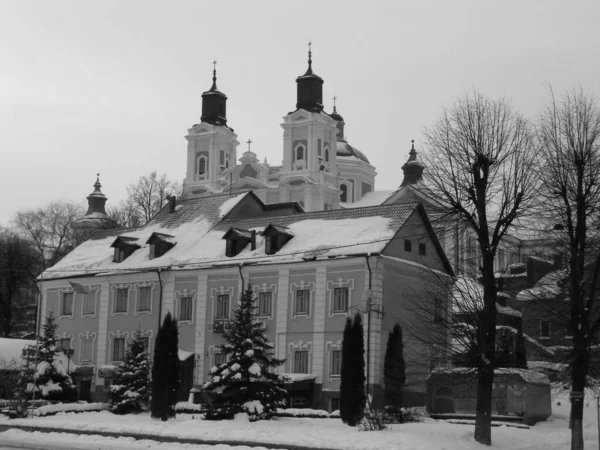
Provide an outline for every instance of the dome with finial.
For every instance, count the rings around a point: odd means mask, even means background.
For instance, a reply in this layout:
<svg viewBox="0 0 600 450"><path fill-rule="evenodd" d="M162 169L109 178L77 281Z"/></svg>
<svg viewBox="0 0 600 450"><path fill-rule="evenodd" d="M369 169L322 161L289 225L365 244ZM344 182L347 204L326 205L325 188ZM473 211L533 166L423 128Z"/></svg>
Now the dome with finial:
<svg viewBox="0 0 600 450"><path fill-rule="evenodd" d="M296 79L297 87L297 100L296 109L303 109L310 112L321 112L323 109L323 102L322 91L323 79L314 73L312 69L312 59L311 42L309 42L308 65L306 73Z"/></svg>
<svg viewBox="0 0 600 450"><path fill-rule="evenodd" d="M410 184L417 184L422 180L422 176L425 166L419 159L414 144L414 138L411 142L412 146L410 151L408 160L402 167L404 174L404 178L400 187Z"/></svg>
<svg viewBox="0 0 600 450"><path fill-rule="evenodd" d="M227 96L218 90L216 82L217 79L216 74L216 61L213 62L214 67L213 72L213 83L210 89L202 94L202 112L201 121L207 123L218 126L226 126L227 122L226 113L226 106Z"/></svg>
<svg viewBox="0 0 600 450"><path fill-rule="evenodd" d="M92 193L87 196L88 204L88 209L85 215L73 221L72 226L75 232L76 241L77 245L87 238L92 233L97 230L110 228L114 225L105 210L105 205L107 198L101 191L102 186L100 182L98 172L96 181L93 185L94 189Z"/></svg>

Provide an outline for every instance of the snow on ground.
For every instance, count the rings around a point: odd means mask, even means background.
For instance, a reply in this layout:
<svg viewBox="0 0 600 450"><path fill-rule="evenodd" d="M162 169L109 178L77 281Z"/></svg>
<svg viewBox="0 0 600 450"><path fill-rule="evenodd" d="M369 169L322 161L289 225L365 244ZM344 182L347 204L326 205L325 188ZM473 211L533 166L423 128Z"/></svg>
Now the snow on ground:
<svg viewBox="0 0 600 450"><path fill-rule="evenodd" d="M47 448L49 444L54 449L78 449L93 450L116 449L141 449L174 450L266 450L265 447L231 446L227 445L204 445L169 443L163 443L156 441L144 439L140 440L124 437L117 438L94 435L84 435L74 436L73 434L57 433L26 432L21 430L12 429L0 434L0 442L4 445L10 446L11 444L20 448L24 445L31 444L41 446L38 448Z"/></svg>
<svg viewBox="0 0 600 450"><path fill-rule="evenodd" d="M453 424L427 418L422 422L390 426L389 430L378 432L363 432L345 425L338 419L281 418L271 421L260 421L251 423L244 417L238 417L232 421L204 421L191 414L178 414L174 420L163 422L152 420L148 414L129 415L125 417L103 411L82 413L60 413L54 416L11 420L6 418L0 419L0 425L19 424L23 425L56 427L62 429L140 433L159 436L167 436L222 441L234 441L247 444L255 442L295 445L317 448L380 450L393 449L399 450L430 449L448 450L481 449L481 445L473 441L473 425ZM553 415L548 421L540 423L529 429L501 426L492 428L492 449L513 450L561 450L569 448L570 438L568 427L569 406L568 393L562 392L553 399ZM598 447L596 404L595 399L591 397L585 400L584 426L585 448L592 449ZM128 444L125 448L139 448Z"/></svg>

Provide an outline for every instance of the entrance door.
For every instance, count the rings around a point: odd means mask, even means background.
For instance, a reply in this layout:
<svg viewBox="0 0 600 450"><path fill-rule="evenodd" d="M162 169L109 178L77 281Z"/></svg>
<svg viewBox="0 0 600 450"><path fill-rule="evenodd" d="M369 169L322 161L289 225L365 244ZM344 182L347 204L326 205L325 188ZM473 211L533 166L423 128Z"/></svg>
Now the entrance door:
<svg viewBox="0 0 600 450"><path fill-rule="evenodd" d="M193 380L194 362L195 360L194 355L192 355L184 361L180 361L180 388L178 394L178 401L188 401L190 391L193 386Z"/></svg>
<svg viewBox="0 0 600 450"><path fill-rule="evenodd" d="M92 380L90 379L88 380L81 380L79 386L79 399L84 401L91 402L91 392Z"/></svg>

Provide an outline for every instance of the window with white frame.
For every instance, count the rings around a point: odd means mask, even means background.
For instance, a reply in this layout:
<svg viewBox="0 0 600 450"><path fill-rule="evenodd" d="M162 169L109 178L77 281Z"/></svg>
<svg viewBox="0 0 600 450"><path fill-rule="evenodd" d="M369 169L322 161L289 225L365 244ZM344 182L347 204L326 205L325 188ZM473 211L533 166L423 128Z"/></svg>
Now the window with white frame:
<svg viewBox="0 0 600 450"><path fill-rule="evenodd" d="M115 292L115 296L114 313L127 313L128 293L128 288L118 288Z"/></svg>
<svg viewBox="0 0 600 450"><path fill-rule="evenodd" d="M71 339L69 338L58 338L56 341L56 346L57 350L61 351L70 349L71 347Z"/></svg>
<svg viewBox="0 0 600 450"><path fill-rule="evenodd" d="M341 372L341 368L342 354L341 350L332 350L331 352L331 356L330 375L333 376L340 376Z"/></svg>
<svg viewBox="0 0 600 450"><path fill-rule="evenodd" d="M306 289L301 289L297 290L296 289L295 314L309 314L310 296L310 290Z"/></svg>
<svg viewBox="0 0 600 450"><path fill-rule="evenodd" d="M151 310L151 286L140 286L138 292L138 305L137 312L147 312Z"/></svg>
<svg viewBox="0 0 600 450"><path fill-rule="evenodd" d="M193 297L190 296L180 297L179 321L192 321L192 315Z"/></svg>
<svg viewBox="0 0 600 450"><path fill-rule="evenodd" d="M84 294L83 295L83 314L86 315L91 315L95 314L95 292Z"/></svg>
<svg viewBox="0 0 600 450"><path fill-rule="evenodd" d="M227 319L229 316L229 294L221 294L217 296L216 310L215 313L215 318L220 319Z"/></svg>
<svg viewBox="0 0 600 450"><path fill-rule="evenodd" d="M70 293L63 293L62 297L61 306L61 316L72 316L73 314L73 294L72 292Z"/></svg>
<svg viewBox="0 0 600 450"><path fill-rule="evenodd" d="M112 361L119 362L124 360L125 354L125 338L123 337L118 337L113 339L113 348Z"/></svg>
<svg viewBox="0 0 600 450"><path fill-rule="evenodd" d="M91 362L93 357L93 344L94 340L91 338L87 338L82 340L81 356L81 362Z"/></svg>
<svg viewBox="0 0 600 450"><path fill-rule="evenodd" d="M219 352L214 354L214 365L218 367L219 366L227 362L227 355Z"/></svg>
<svg viewBox="0 0 600 450"><path fill-rule="evenodd" d="M348 301L349 291L347 287L335 287L334 290L333 312L348 312Z"/></svg>
<svg viewBox="0 0 600 450"><path fill-rule="evenodd" d="M260 292L258 296L258 316L270 316L272 311L272 292Z"/></svg>
<svg viewBox="0 0 600 450"><path fill-rule="evenodd" d="M293 373L309 373L308 361L309 351L294 351L294 362Z"/></svg>

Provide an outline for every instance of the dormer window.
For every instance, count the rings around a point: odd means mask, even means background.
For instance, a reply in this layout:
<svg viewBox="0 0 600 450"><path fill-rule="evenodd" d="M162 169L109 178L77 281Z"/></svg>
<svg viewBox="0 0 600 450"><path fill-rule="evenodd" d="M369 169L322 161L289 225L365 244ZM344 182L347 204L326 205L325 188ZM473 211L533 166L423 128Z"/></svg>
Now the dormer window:
<svg viewBox="0 0 600 450"><path fill-rule="evenodd" d="M123 261L128 257L136 250L140 248L140 245L137 244L138 238L123 236L118 236L115 240L111 245L112 248L114 248L114 256L113 260L115 263L119 263Z"/></svg>
<svg viewBox="0 0 600 450"><path fill-rule="evenodd" d="M293 235L287 227L282 226L273 224L269 224L261 234L265 237L265 254L270 255L277 253L293 236Z"/></svg>
<svg viewBox="0 0 600 450"><path fill-rule="evenodd" d="M226 239L226 257L236 257L250 242L252 251L256 249L256 232L237 228L230 228L225 234L222 239Z"/></svg>
<svg viewBox="0 0 600 450"><path fill-rule="evenodd" d="M162 256L174 246L176 242L173 236L163 233L153 232L149 239L145 243L150 245L150 258L151 260Z"/></svg>

